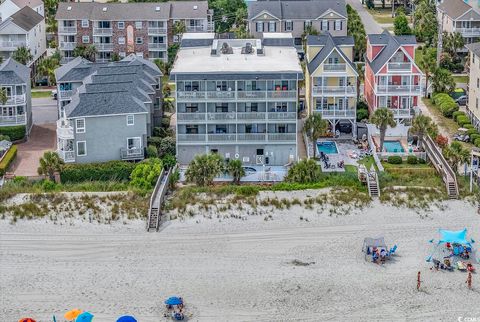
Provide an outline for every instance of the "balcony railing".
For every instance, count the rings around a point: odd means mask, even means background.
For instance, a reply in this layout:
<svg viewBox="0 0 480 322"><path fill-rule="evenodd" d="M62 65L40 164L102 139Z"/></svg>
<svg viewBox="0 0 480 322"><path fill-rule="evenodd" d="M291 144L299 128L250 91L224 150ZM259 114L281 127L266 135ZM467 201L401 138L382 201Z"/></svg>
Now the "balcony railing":
<svg viewBox="0 0 480 322"><path fill-rule="evenodd" d="M207 138L209 142L220 141L235 141L236 139L236 135L234 132L233 134L227 133L224 133L220 134L209 134L208 133Z"/></svg>
<svg viewBox="0 0 480 322"><path fill-rule="evenodd" d="M3 50L7 51L8 50L15 50L19 47L26 46L26 42L24 41L0 41L0 49Z"/></svg>
<svg viewBox="0 0 480 322"><path fill-rule="evenodd" d="M201 113L195 112L187 113L189 112L185 113L177 113L177 120L180 121L191 121L196 122L194 121L205 122L206 120L206 113Z"/></svg>
<svg viewBox="0 0 480 322"><path fill-rule="evenodd" d="M388 71L411 71L412 67L412 64L409 62L394 62L392 63L388 63Z"/></svg>
<svg viewBox="0 0 480 322"><path fill-rule="evenodd" d="M58 94L59 94L58 96L60 100L69 99L71 98L74 93L74 90L60 90Z"/></svg>
<svg viewBox="0 0 480 322"><path fill-rule="evenodd" d="M462 36L467 37L480 36L480 28L478 27L473 27L469 28L459 28L456 30L462 34Z"/></svg>
<svg viewBox="0 0 480 322"><path fill-rule="evenodd" d="M22 115L3 116L0 116L0 126L19 125L25 125L26 123L26 118L25 114L20 114Z"/></svg>
<svg viewBox="0 0 480 322"><path fill-rule="evenodd" d="M165 27L148 27L148 34L151 35L155 35L166 34L167 32L167 28Z"/></svg>
<svg viewBox="0 0 480 322"><path fill-rule="evenodd" d="M422 91L422 89L421 85L377 85L376 88L376 92L379 93L409 93L413 95L421 95Z"/></svg>
<svg viewBox="0 0 480 322"><path fill-rule="evenodd" d="M265 120L266 118L266 113L264 112L238 112L237 115L237 119L241 121L244 120Z"/></svg>
<svg viewBox="0 0 480 322"><path fill-rule="evenodd" d="M352 86L313 86L312 91L314 95L334 95L351 96L355 96L357 91L356 92L356 87Z"/></svg>
<svg viewBox="0 0 480 322"><path fill-rule="evenodd" d="M157 49L166 50L167 46L166 43L148 43L148 48L151 49Z"/></svg>
<svg viewBox="0 0 480 322"><path fill-rule="evenodd" d="M77 27L75 26L58 26L58 33L61 34L76 34L77 32Z"/></svg>
<svg viewBox="0 0 480 322"><path fill-rule="evenodd" d="M57 152L57 153L64 162L75 162L75 151L71 150L67 151L58 149Z"/></svg>
<svg viewBox="0 0 480 322"><path fill-rule="evenodd" d="M393 112L395 118L396 117L400 117L404 118L407 117L413 117L413 115L414 107L410 108L389 108L389 110Z"/></svg>
<svg viewBox="0 0 480 322"><path fill-rule="evenodd" d="M337 64L323 64L324 68L323 68L325 72L342 72L346 71L346 64L344 63L339 63Z"/></svg>
<svg viewBox="0 0 480 322"><path fill-rule="evenodd" d="M57 128L56 133L57 131L57 137L60 139L74 139L74 135L73 128L70 122L65 120L61 119L57 121Z"/></svg>
<svg viewBox="0 0 480 322"><path fill-rule="evenodd" d="M2 104L4 103L0 101L0 106L7 106L14 105L25 104L26 98L25 94L20 94L22 95L15 95L7 97L5 104Z"/></svg>
<svg viewBox="0 0 480 322"><path fill-rule="evenodd" d="M102 28L94 27L93 30L93 35L112 35L113 33L113 29L111 28Z"/></svg>
<svg viewBox="0 0 480 322"><path fill-rule="evenodd" d="M197 112L193 113L177 113L177 120L180 122L191 122L195 123L214 122L222 121L222 123L226 121L240 122L250 120L248 121L277 120L295 120L297 116L296 112L237 112L220 112L210 113Z"/></svg>
<svg viewBox="0 0 480 322"><path fill-rule="evenodd" d="M295 112L269 112L268 115L268 119L271 120L289 120L296 119L297 115L297 113Z"/></svg>
<svg viewBox="0 0 480 322"><path fill-rule="evenodd" d="M202 142L206 140L206 134L178 134L178 141L189 142Z"/></svg>
<svg viewBox="0 0 480 322"><path fill-rule="evenodd" d="M99 43L95 42L93 44L97 50L102 51L112 51L113 49L113 43Z"/></svg>
<svg viewBox="0 0 480 322"><path fill-rule="evenodd" d="M237 91L237 98L240 100L248 100L261 99L265 99L266 97L266 93L263 89L263 91L259 90L261 91Z"/></svg>
<svg viewBox="0 0 480 322"><path fill-rule="evenodd" d="M186 26L186 31L189 32L203 32L207 30L205 29L207 29L205 25L199 25L197 26Z"/></svg>
<svg viewBox="0 0 480 322"><path fill-rule="evenodd" d="M240 141L265 141L267 137L266 138L266 133L241 133L237 134L237 140Z"/></svg>
<svg viewBox="0 0 480 322"><path fill-rule="evenodd" d="M239 92L231 91L177 91L177 99L184 101L209 100L219 99L226 100L233 100L237 98L241 100L261 99L265 99L265 98L274 100L277 99L281 100L290 99L288 100L296 99L298 93L294 90L286 91L288 90L278 90L276 91L237 91Z"/></svg>
<svg viewBox="0 0 480 322"><path fill-rule="evenodd" d="M268 91L267 94L267 98L274 99L287 99L296 98L297 93L296 91L280 90L278 91Z"/></svg>
<svg viewBox="0 0 480 322"><path fill-rule="evenodd" d="M320 109L315 109L315 112L321 114L322 117L327 118L353 118L357 115L354 107L347 109L324 109L318 108Z"/></svg>
<svg viewBox="0 0 480 322"><path fill-rule="evenodd" d="M268 141L295 141L296 139L296 133L269 133L268 136Z"/></svg>
<svg viewBox="0 0 480 322"><path fill-rule="evenodd" d="M222 133L220 134L178 134L178 141L181 142L233 142L266 141L296 141L296 133Z"/></svg>
<svg viewBox="0 0 480 322"><path fill-rule="evenodd" d="M121 148L120 151L120 158L123 160L139 160L144 158L143 148Z"/></svg>
<svg viewBox="0 0 480 322"><path fill-rule="evenodd" d="M59 47L60 49L67 50L72 50L76 47L76 43L74 42L60 42Z"/></svg>

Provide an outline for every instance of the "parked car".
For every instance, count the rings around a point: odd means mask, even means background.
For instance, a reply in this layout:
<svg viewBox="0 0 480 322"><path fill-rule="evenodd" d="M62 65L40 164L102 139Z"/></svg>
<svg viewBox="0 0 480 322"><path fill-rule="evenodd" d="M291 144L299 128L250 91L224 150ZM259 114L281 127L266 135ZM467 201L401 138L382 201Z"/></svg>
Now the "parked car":
<svg viewBox="0 0 480 322"><path fill-rule="evenodd" d="M454 91L450 92L449 95L455 100L456 100L461 97L467 95L466 90L462 88L455 88Z"/></svg>
<svg viewBox="0 0 480 322"><path fill-rule="evenodd" d="M468 97L467 95L463 95L459 97L460 98L455 99L455 102L460 106L465 106L467 105Z"/></svg>
<svg viewBox="0 0 480 322"><path fill-rule="evenodd" d="M55 100L57 100L57 90L52 90L51 95L51 97Z"/></svg>
<svg viewBox="0 0 480 322"><path fill-rule="evenodd" d="M45 76L45 78L43 78L36 80L35 85L36 86L47 86L48 84L48 80Z"/></svg>

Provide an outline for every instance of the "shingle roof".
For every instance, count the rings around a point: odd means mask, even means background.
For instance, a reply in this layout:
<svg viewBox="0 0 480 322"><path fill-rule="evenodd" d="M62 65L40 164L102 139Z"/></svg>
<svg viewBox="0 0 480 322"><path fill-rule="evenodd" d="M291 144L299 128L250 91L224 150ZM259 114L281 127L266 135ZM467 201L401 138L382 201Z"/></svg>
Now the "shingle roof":
<svg viewBox="0 0 480 322"><path fill-rule="evenodd" d="M19 7L20 8L24 8L22 7L28 6L32 8L43 5L43 1L41 0L13 0L11 1Z"/></svg>
<svg viewBox="0 0 480 322"><path fill-rule="evenodd" d="M475 42L477 43L466 44L466 47L475 54L475 55L480 56L480 42Z"/></svg>
<svg viewBox="0 0 480 322"><path fill-rule="evenodd" d="M296 1L292 0L286 1L280 1L252 1L248 2L248 18L251 19L264 11L271 13L274 16L280 19L309 19L313 20L322 15L330 9L347 18L346 5L345 0L322 0Z"/></svg>
<svg viewBox="0 0 480 322"><path fill-rule="evenodd" d="M333 37L328 33L324 34L318 35L311 35L307 37L307 46L323 46L323 47L312 60L308 63L307 67L309 72L312 73L321 65L334 49L338 50L337 51L352 68L356 71L356 67L350 60L342 51L339 47L343 45L353 46L354 44L353 37L349 36L337 37Z"/></svg>
<svg viewBox="0 0 480 322"><path fill-rule="evenodd" d="M206 18L209 9L208 5L208 1L170 1L171 6L171 10L170 17L173 19L195 19Z"/></svg>
<svg viewBox="0 0 480 322"><path fill-rule="evenodd" d="M26 31L29 31L36 26L42 21L44 20L44 17L39 14L34 10L28 6L26 6L21 9L12 15L11 14L10 18L16 25L20 27Z"/></svg>
<svg viewBox="0 0 480 322"><path fill-rule="evenodd" d="M468 18L466 17L467 20L471 18L480 19L480 16L477 12L473 10L471 6L461 0L445 0L437 7L446 14L452 19L456 19L462 16L469 11L471 11Z"/></svg>
<svg viewBox="0 0 480 322"><path fill-rule="evenodd" d="M0 66L0 84L8 85L21 84L25 84L30 82L30 68L27 67L17 62L13 58L9 58L3 62Z"/></svg>

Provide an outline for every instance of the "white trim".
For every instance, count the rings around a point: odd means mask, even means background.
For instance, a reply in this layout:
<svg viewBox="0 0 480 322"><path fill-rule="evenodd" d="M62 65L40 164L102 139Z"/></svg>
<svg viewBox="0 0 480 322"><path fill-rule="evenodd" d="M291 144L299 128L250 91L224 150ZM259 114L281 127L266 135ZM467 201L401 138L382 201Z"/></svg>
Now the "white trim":
<svg viewBox="0 0 480 322"><path fill-rule="evenodd" d="M348 62L349 60L347 56L340 50L336 48L338 47L333 47L329 54L325 57L325 58L311 74L312 75L322 66L332 53L335 50L338 54L344 58L345 62L345 64L349 66L357 77L359 76L358 73L355 68L354 68L351 66L355 64L352 62ZM321 50L317 53L317 55L320 54ZM315 55L314 59L316 57Z"/></svg>
<svg viewBox="0 0 480 322"><path fill-rule="evenodd" d="M77 141L76 144L76 155L79 156L87 156L87 148L86 141ZM79 143L84 143L85 145L85 149L84 147L85 153L85 154L80 155L79 152L79 147L78 149Z"/></svg>
<svg viewBox="0 0 480 322"><path fill-rule="evenodd" d="M267 14L274 18L278 20L282 20L281 19L272 14L266 10L265 9L263 10L258 14L250 19L251 20L253 20L259 17L264 14Z"/></svg>
<svg viewBox="0 0 480 322"><path fill-rule="evenodd" d="M419 72L418 74L411 71L409 72L414 75L419 75L423 76L424 75L422 71L415 63L414 59L403 49L403 45L400 45L399 49L409 58L410 62ZM374 73L374 75L387 75L385 74L381 74L380 71L387 65L390 60L398 51L398 50L393 53L379 69L377 73ZM415 50L416 45L413 45ZM376 57L381 53L379 52ZM375 59L375 58L371 61L373 62Z"/></svg>
<svg viewBox="0 0 480 322"><path fill-rule="evenodd" d="M129 126L134 126L134 114L130 114L126 115L126 125ZM132 122L130 125L129 122L129 117L132 117Z"/></svg>
<svg viewBox="0 0 480 322"><path fill-rule="evenodd" d="M89 28L89 26L90 24L88 19L81 19L81 28ZM84 22L86 22L86 25L84 25Z"/></svg>
<svg viewBox="0 0 480 322"><path fill-rule="evenodd" d="M86 131L86 123L85 118L80 118L75 120L75 129L76 133L85 133ZM79 120L83 120L83 128L79 128L78 125L78 121L81 121Z"/></svg>
<svg viewBox="0 0 480 322"><path fill-rule="evenodd" d="M140 147L139 145L138 149L142 149L142 145L143 145L142 141L142 137L127 137L127 150L129 150L129 146L128 144L130 139L138 139L140 143ZM136 146L135 148L137 148Z"/></svg>
<svg viewBox="0 0 480 322"><path fill-rule="evenodd" d="M130 114L148 114L148 112L139 112L135 113L125 113L115 114L97 115L86 116L72 117L67 117L67 119L71 119L73 120L81 118L88 118L103 117L116 116L120 116Z"/></svg>
<svg viewBox="0 0 480 322"><path fill-rule="evenodd" d="M334 13L341 17L345 19L347 19L347 17L346 17L341 14L330 8L330 9L327 10L315 19L316 20L320 19L324 17L325 17L325 15L332 13Z"/></svg>

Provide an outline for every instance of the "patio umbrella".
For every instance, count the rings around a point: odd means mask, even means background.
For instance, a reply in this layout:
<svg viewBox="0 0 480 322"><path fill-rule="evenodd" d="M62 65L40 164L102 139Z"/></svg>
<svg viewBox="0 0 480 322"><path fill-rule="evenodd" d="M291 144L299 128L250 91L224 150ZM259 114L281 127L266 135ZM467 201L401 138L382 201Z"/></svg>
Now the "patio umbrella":
<svg viewBox="0 0 480 322"><path fill-rule="evenodd" d="M20 322L36 322L34 319L30 318L23 318L18 321Z"/></svg>
<svg viewBox="0 0 480 322"><path fill-rule="evenodd" d="M137 322L137 321L134 317L126 315L124 316L123 316L117 319L117 322Z"/></svg>
<svg viewBox="0 0 480 322"><path fill-rule="evenodd" d="M167 305L178 305L183 304L183 300L178 297L171 297L167 299L164 303Z"/></svg>
<svg viewBox="0 0 480 322"><path fill-rule="evenodd" d="M64 314L64 318L68 321L72 321L76 319L82 312L81 310L77 309L72 309Z"/></svg>
<svg viewBox="0 0 480 322"><path fill-rule="evenodd" d="M458 128L459 133L460 132L464 132L468 131L468 129L466 128L461 127L463 128Z"/></svg>
<svg viewBox="0 0 480 322"><path fill-rule="evenodd" d="M94 316L90 313L88 312L84 312L77 316L77 319L76 317L75 322L91 322Z"/></svg>

